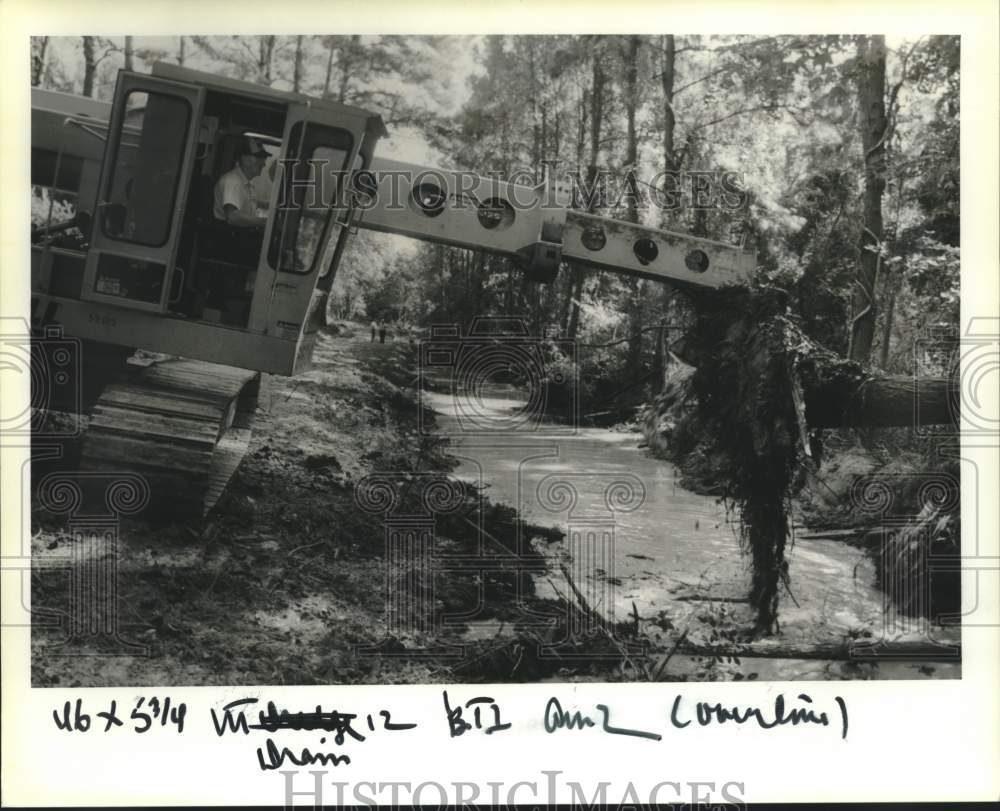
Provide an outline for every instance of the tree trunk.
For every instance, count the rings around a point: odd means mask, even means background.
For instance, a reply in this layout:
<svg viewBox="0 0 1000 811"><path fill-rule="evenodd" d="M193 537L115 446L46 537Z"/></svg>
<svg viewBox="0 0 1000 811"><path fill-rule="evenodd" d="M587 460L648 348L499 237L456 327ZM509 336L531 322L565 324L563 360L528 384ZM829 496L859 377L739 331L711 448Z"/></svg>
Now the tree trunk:
<svg viewBox="0 0 1000 811"><path fill-rule="evenodd" d="M629 222L638 223L638 187L635 173L637 168L638 154L638 144L636 126L636 120L638 105L638 72L637 63L640 41L637 35L627 37L622 50L624 71L624 101L626 109L626 133L625 154L626 174L625 181L627 193L625 219Z"/></svg>
<svg viewBox="0 0 1000 811"><path fill-rule="evenodd" d="M590 151L587 175L587 186L588 198L586 209L588 213L593 212L597 201L593 193L596 187L603 115L603 97L605 78L600 51L595 51L593 58L592 79L590 96L591 100L590 119ZM583 292L586 272L577 266L574 270L574 284L572 288L570 316L567 328L567 337L571 340L575 338L579 326L580 302Z"/></svg>
<svg viewBox="0 0 1000 811"><path fill-rule="evenodd" d="M552 139L553 144L551 152L551 156L556 162L557 167L561 158L562 121L562 111L557 108L555 115Z"/></svg>
<svg viewBox="0 0 1000 811"><path fill-rule="evenodd" d="M274 35L260 37L259 43L258 82L266 86L270 86L272 81L272 64L276 38Z"/></svg>
<svg viewBox="0 0 1000 811"><path fill-rule="evenodd" d="M327 39L328 57L323 89L323 97L328 98L330 94L330 88L335 54L336 50L331 41Z"/></svg>
<svg viewBox="0 0 1000 811"><path fill-rule="evenodd" d="M676 171L675 133L676 119L673 104L674 100L676 47L674 35L664 35L663 40L663 62L661 76L661 83L664 100L664 126L663 143L664 165L665 171Z"/></svg>
<svg viewBox="0 0 1000 811"><path fill-rule="evenodd" d="M97 67L96 62L95 46L94 37L85 36L83 39L84 73L82 95L93 98L95 76Z"/></svg>
<svg viewBox="0 0 1000 811"><path fill-rule="evenodd" d="M540 130L540 144L539 161L543 166L549 156L547 148L549 138L548 129L548 111L546 102L543 100L540 106L541 115ZM542 182L540 177L539 182Z"/></svg>
<svg viewBox="0 0 1000 811"><path fill-rule="evenodd" d="M676 70L676 43L674 35L665 35L662 40L662 52L663 56L661 76L664 110L663 150L664 170L668 172L678 171L675 140L676 120L674 105ZM654 394L661 392L666 384L666 347L668 338L666 328L670 321L670 313L673 307L675 290L672 285L663 284L660 299L660 306L664 317L660 320L663 325L657 335L658 339L655 373L653 378ZM665 209L661 216L661 226L666 227L673 225L673 219ZM665 179L665 191L669 191L671 180Z"/></svg>
<svg viewBox="0 0 1000 811"><path fill-rule="evenodd" d="M527 40L528 44L528 70L530 90L529 105L530 103L532 135L530 160L532 172L536 173L540 170L542 133L539 122L539 106L537 96L537 74L535 54L534 39L529 37Z"/></svg>
<svg viewBox="0 0 1000 811"><path fill-rule="evenodd" d="M626 136L624 160L626 167L625 183L626 187L626 208L624 217L627 222L639 223L639 201L636 175L638 158L638 140L636 126L637 111L639 106L638 93L638 53L641 39L634 34L625 38L622 49L625 111L626 115ZM627 327L629 338L627 343L626 376L630 381L641 373L642 359L643 316L642 305L644 283L632 277L625 280L629 298Z"/></svg>
<svg viewBox="0 0 1000 811"><path fill-rule="evenodd" d="M32 37L32 61L31 82L32 86L37 86L41 84L45 74L47 49L49 42L49 37Z"/></svg>
<svg viewBox="0 0 1000 811"><path fill-rule="evenodd" d="M653 367L651 377L651 383L652 395L655 396L663 390L666 382L666 332L667 318L665 314L660 319L660 328L653 335L656 342Z"/></svg>
<svg viewBox="0 0 1000 811"><path fill-rule="evenodd" d="M886 50L884 36L859 37L858 44L857 81L860 131L863 151L865 179L864 186L862 232L859 241L858 267L852 303L852 317L849 341L849 358L863 364L868 360L874 337L876 320L875 305L875 291L883 229L882 198L885 185L885 136L887 124L885 106Z"/></svg>
<svg viewBox="0 0 1000 811"><path fill-rule="evenodd" d="M293 92L297 93L301 92L301 88L303 61L303 38L302 34L295 37L295 48L293 72Z"/></svg>
<svg viewBox="0 0 1000 811"><path fill-rule="evenodd" d="M922 425L945 425L958 423L961 390L958 378L918 378L902 376L889 376L869 380L857 386L834 383L807 389L804 393L806 422L810 428L855 427L908 427Z"/></svg>
<svg viewBox="0 0 1000 811"><path fill-rule="evenodd" d="M691 230L692 235L697 237L708 238L709 234L708 223L708 213L707 209L701 208L696 208L693 213L693 218Z"/></svg>
<svg viewBox="0 0 1000 811"><path fill-rule="evenodd" d="M545 112L538 100L538 72L534 37L527 39L528 57L527 61L530 116L532 133L529 157L531 172L535 179L535 184L541 184L544 180L542 176L544 171L542 160L544 153L545 125ZM522 301L532 300L537 302L538 297L531 295L529 291L534 286L529 275L527 272L520 274L519 296Z"/></svg>
<svg viewBox="0 0 1000 811"><path fill-rule="evenodd" d="M134 59L133 38L132 36L124 36L124 69L127 71L133 71L134 67L133 63Z"/></svg>
<svg viewBox="0 0 1000 811"><path fill-rule="evenodd" d="M576 152L576 163L575 170L579 177L579 171L582 169L586 144L587 125L588 113L587 114L589 94L587 90L584 90L581 95L579 107L579 115L577 125Z"/></svg>
<svg viewBox="0 0 1000 811"><path fill-rule="evenodd" d="M883 370L887 368L889 360L889 355L896 297L896 292L893 288L889 294L883 329L882 340L880 350L880 366Z"/></svg>
<svg viewBox="0 0 1000 811"><path fill-rule="evenodd" d="M576 164L574 170L578 182L581 178L580 173L584 163L584 155L586 144L589 93L585 88L581 94L579 105L579 115L577 121L577 129L575 151ZM571 314L574 307L574 297L577 293L577 283L581 270L573 267L566 280L566 298L561 320L563 335L568 335Z"/></svg>
<svg viewBox="0 0 1000 811"><path fill-rule="evenodd" d="M353 63L357 47L360 42L360 35L353 35L338 49L338 68L340 71L340 80L337 100L341 103L347 103L347 98Z"/></svg>

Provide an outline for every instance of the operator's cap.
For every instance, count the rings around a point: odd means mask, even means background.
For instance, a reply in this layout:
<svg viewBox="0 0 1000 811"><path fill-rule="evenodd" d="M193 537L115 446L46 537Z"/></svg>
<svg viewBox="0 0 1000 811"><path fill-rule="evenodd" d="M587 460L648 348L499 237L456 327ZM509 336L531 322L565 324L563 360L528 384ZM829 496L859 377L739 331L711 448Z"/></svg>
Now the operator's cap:
<svg viewBox="0 0 1000 811"><path fill-rule="evenodd" d="M246 136L241 139L241 142L238 151L238 155L252 155L265 158L269 157L269 153L264 149L262 143L254 137Z"/></svg>

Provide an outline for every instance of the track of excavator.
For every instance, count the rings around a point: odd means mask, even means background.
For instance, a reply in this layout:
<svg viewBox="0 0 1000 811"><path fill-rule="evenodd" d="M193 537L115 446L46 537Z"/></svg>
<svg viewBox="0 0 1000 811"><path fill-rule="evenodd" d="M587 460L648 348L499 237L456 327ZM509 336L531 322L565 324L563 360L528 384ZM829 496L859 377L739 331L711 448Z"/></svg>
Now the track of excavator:
<svg viewBox="0 0 1000 811"><path fill-rule="evenodd" d="M107 386L94 406L89 425L83 441L81 469L95 471L129 471L146 477L151 495L150 513L175 517L201 516L214 506L247 450L262 377L256 372L188 359L169 359L129 370L123 377Z"/></svg>

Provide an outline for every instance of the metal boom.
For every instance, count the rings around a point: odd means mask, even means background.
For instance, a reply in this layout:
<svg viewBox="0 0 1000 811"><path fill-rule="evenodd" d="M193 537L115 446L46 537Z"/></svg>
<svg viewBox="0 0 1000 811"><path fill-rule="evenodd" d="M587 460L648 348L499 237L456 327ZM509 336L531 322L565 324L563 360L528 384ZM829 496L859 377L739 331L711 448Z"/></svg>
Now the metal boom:
<svg viewBox="0 0 1000 811"><path fill-rule="evenodd" d="M569 192L563 184L549 183L536 187L513 184L467 172L435 169L376 157L371 164L369 191L374 192L356 215L356 226L455 246L490 251L518 258L541 279L551 282L561 261L575 262L611 272L700 287L717 287L750 282L757 260L754 253L729 244L635 224L569 209Z"/></svg>

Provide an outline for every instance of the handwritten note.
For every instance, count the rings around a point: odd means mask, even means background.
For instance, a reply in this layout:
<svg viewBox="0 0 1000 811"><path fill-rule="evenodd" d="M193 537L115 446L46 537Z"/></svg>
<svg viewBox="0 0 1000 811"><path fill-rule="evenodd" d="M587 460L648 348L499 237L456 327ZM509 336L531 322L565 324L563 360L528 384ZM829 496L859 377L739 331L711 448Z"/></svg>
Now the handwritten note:
<svg viewBox="0 0 1000 811"><path fill-rule="evenodd" d="M265 709L256 711L257 723L248 722L247 715L260 700L253 698L244 698L226 704L219 713L213 707L210 711L215 731L220 738L228 733L250 735L252 730L274 733L279 730L322 731L329 733L333 744L339 747L349 740L362 743L377 730L396 732L415 728L417 724L393 722L391 712L383 708L376 714L369 713L364 717L361 732L353 725L361 720L356 713L325 710L318 704L313 712L290 711L278 708L274 702L268 702ZM268 736L263 746L257 749L258 766L263 770L277 770L287 763L299 766L319 764L336 766L351 763L350 755L325 751L314 751L304 746L296 753L288 747L280 747ZM319 740L320 745L326 746L329 738L322 736Z"/></svg>
<svg viewBox="0 0 1000 811"><path fill-rule="evenodd" d="M183 733L187 707L183 702L172 706L169 696L163 699L139 697L128 715L123 718L118 715L118 700L111 700L105 709L91 714L84 711L82 698L74 702L66 701L61 708L52 711L54 724L60 729L69 732L89 732L94 718L98 723L103 722L103 732L108 732L117 727L126 727L127 721L129 730L139 734L147 733L157 722L160 727L173 727L177 733Z"/></svg>
<svg viewBox="0 0 1000 811"><path fill-rule="evenodd" d="M247 696L209 709L208 719L217 738L265 736L256 749L257 766L265 772L288 766L348 766L353 758L344 748L357 748L373 737L402 733L418 728L416 720L402 720L388 707L364 713L318 705L307 711L279 707L275 702ZM831 706L822 707L805 692L790 699L781 693L765 706L728 704L676 695L669 704L644 714L643 728L625 724L605 702L583 707L565 705L559 696L551 696L524 727L524 732L533 732L539 725L549 735L594 734L635 738L657 743L669 735L682 735L691 728L719 728L748 725L766 731L792 727L839 729L841 739L847 739L849 725L847 703L836 695ZM55 727L68 733L133 733L142 735L157 729L179 735L184 733L188 710L186 703L173 701L169 696L152 696L121 703L115 699L99 706L86 707L82 698L65 702L51 712ZM428 726L447 741L470 735L492 735L517 729L513 721L507 720L499 701L488 695L458 696L443 689L439 716ZM307 746L279 746L272 736L285 730L318 735L318 742Z"/></svg>

